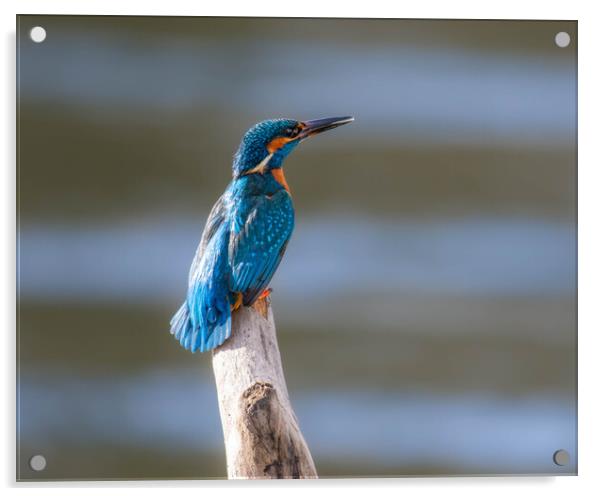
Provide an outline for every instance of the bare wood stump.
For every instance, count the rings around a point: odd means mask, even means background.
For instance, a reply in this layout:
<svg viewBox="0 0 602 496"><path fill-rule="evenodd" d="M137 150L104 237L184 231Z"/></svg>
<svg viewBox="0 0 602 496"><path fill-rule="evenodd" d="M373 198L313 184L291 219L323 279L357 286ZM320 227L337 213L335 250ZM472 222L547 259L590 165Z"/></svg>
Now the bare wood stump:
<svg viewBox="0 0 602 496"><path fill-rule="evenodd" d="M309 450L301 432L290 402L283 372L271 307L267 299L259 302L253 308L242 307L233 313L231 337L213 352L213 366L216 382L220 413L224 434L227 462L227 471L229 479L246 478L317 478L317 473Z"/></svg>

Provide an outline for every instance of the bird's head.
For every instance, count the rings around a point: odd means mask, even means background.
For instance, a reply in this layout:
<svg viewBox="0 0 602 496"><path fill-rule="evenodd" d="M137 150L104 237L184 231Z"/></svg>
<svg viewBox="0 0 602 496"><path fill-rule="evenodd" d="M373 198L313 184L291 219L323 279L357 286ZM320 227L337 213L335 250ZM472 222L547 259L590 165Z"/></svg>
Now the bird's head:
<svg viewBox="0 0 602 496"><path fill-rule="evenodd" d="M264 173L270 170L281 168L285 158L300 142L309 137L353 121L353 117L336 117L306 121L299 121L288 119L274 119L263 121L255 125L246 132L234 157L233 168L233 177L239 177L246 174L257 173Z"/></svg>

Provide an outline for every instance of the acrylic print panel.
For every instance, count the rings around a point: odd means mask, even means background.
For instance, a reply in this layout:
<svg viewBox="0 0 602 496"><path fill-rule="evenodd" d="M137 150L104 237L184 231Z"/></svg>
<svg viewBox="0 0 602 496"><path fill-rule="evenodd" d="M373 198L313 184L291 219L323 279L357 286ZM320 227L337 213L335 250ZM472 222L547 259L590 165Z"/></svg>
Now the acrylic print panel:
<svg viewBox="0 0 602 496"><path fill-rule="evenodd" d="M272 354L235 368L229 358L254 351L240 331L239 315L269 323L251 304L250 286L272 288L271 303L290 402L319 477L496 474L575 474L577 470L576 411L576 114L577 23L570 21L504 21L18 16L18 479L222 478L229 476L218 399L237 379L216 384L213 367L239 376L255 363L276 367ZM225 265L208 264L216 289L197 274L197 293L188 289L188 271L211 208L231 182L233 161L236 174L227 206L217 212L216 242L207 249ZM227 245L234 238L242 263L281 247L289 235L291 203L283 181L291 187L296 225L280 267L270 281L243 281ZM324 126L307 120L343 116L356 119L295 146L303 135ZM233 333L216 352L190 353L194 343L215 346L206 336ZM186 299L181 327L184 347L170 335L170 319ZM258 127L233 159L243 136L257 121L291 117ZM276 457L263 474L287 476L284 461ZM241 241L236 227L248 222L252 233ZM242 309L232 310L239 291L246 294ZM235 212L234 200L250 211ZM240 415L235 404L225 415Z"/></svg>

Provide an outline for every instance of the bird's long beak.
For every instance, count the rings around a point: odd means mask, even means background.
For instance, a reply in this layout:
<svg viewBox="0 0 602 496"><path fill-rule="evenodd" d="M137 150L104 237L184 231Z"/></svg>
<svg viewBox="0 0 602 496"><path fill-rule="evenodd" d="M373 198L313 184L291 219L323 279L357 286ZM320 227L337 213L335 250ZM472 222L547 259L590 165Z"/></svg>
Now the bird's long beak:
<svg viewBox="0 0 602 496"><path fill-rule="evenodd" d="M354 121L354 117L349 116L343 117L336 117L312 120L302 122L301 125L304 126L298 136L298 139L302 140L309 137L340 126Z"/></svg>

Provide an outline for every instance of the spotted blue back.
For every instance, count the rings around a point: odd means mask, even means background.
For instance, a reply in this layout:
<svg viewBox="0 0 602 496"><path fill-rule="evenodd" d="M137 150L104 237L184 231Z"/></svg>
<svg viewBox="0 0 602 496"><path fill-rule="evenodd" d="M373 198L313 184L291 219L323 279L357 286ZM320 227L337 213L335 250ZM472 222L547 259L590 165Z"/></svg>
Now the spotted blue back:
<svg viewBox="0 0 602 496"><path fill-rule="evenodd" d="M294 210L290 195L270 174L262 175L254 174L234 179L224 194L214 206L205 226L200 244L190 269L188 294L185 302L171 321L171 331L185 349L204 351L215 348L224 342L231 334L231 305L236 301L238 293L242 293L244 305L251 305L267 287L282 258L294 227Z"/></svg>
<svg viewBox="0 0 602 496"><path fill-rule="evenodd" d="M243 304L248 305L253 303L269 283L281 260L294 228L294 211L290 195L283 188L270 195L261 194L253 197L253 201L248 201L238 206L232 220L229 250L229 258L231 270L230 291L243 293Z"/></svg>

